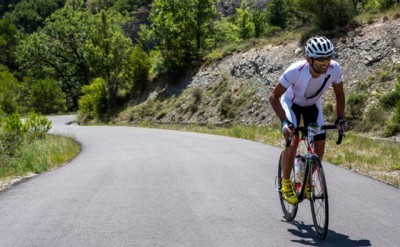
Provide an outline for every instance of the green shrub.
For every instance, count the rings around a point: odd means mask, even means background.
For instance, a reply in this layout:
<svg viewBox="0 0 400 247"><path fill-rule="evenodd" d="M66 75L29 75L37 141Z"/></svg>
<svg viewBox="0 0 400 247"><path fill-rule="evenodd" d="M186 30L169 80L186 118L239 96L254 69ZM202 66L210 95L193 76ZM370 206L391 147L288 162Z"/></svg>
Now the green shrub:
<svg viewBox="0 0 400 247"><path fill-rule="evenodd" d="M400 90L396 90L398 91L393 91L388 93L381 96L379 100L380 104L386 109L390 109L395 107L397 102L399 102L400 100Z"/></svg>
<svg viewBox="0 0 400 247"><path fill-rule="evenodd" d="M352 93L348 95L346 101L346 115L348 116L349 120L358 120L362 118L365 105L365 96L362 94Z"/></svg>
<svg viewBox="0 0 400 247"><path fill-rule="evenodd" d="M16 112L17 112L17 108L18 94L19 86L18 81L11 72L9 72L7 68L4 66L0 64L0 104L1 112L3 112L7 114L12 114Z"/></svg>
<svg viewBox="0 0 400 247"><path fill-rule="evenodd" d="M363 121L363 129L364 131L371 130L382 130L386 124L389 118L390 114L379 104L374 106L373 106L365 113L365 117Z"/></svg>
<svg viewBox="0 0 400 247"><path fill-rule="evenodd" d="M66 111L66 102L64 98L64 95L60 87L54 79L44 79L42 80L38 80L34 81L31 87L30 94L29 98L30 104L34 110L40 113L46 114L55 113Z"/></svg>
<svg viewBox="0 0 400 247"><path fill-rule="evenodd" d="M221 52L218 50L215 49L213 50L208 54L204 57L204 60L206 64L210 64L215 62L223 58L222 52Z"/></svg>
<svg viewBox="0 0 400 247"><path fill-rule="evenodd" d="M81 90L83 95L80 99L78 105L79 103L79 117L84 121L86 120L99 119L103 118L107 112L108 109L107 104L107 96L105 82L103 78L97 78L89 85L83 86Z"/></svg>
<svg viewBox="0 0 400 247"><path fill-rule="evenodd" d="M21 120L18 114L13 114L5 118L3 125L3 131L0 135L0 155L5 155L12 156L16 153L23 142L24 141L24 137L28 130L26 126Z"/></svg>
<svg viewBox="0 0 400 247"><path fill-rule="evenodd" d="M149 73L151 65L151 63L149 55L143 50L143 46L140 44L134 48L130 58L132 65L131 71L133 80L133 86L132 90L134 91L138 91L140 94L144 90L148 81Z"/></svg>
<svg viewBox="0 0 400 247"><path fill-rule="evenodd" d="M220 101L219 104L220 115L222 118L223 119L232 119L234 116L234 112L232 95L229 93L227 93L222 96Z"/></svg>
<svg viewBox="0 0 400 247"><path fill-rule="evenodd" d="M25 122L25 127L28 131L30 140L33 140L38 138L40 139L44 138L46 134L51 128L51 121L49 120L44 116L39 115L35 113L30 113L28 117Z"/></svg>

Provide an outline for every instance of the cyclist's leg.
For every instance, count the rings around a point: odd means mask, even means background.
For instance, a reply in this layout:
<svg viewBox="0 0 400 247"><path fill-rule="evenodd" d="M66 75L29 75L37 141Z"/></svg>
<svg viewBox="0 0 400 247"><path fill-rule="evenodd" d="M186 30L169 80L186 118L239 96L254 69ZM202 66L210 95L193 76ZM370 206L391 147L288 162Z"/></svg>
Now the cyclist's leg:
<svg viewBox="0 0 400 247"><path fill-rule="evenodd" d="M318 100L316 104L308 107L305 107L303 112L302 113L305 126L306 126L311 123L316 123L320 126L324 125L325 123L322 108L321 100ZM326 134L325 130L322 130L321 132L314 136L314 141L315 141L314 145L315 151L321 161L324 155L325 145Z"/></svg>
<svg viewBox="0 0 400 247"><path fill-rule="evenodd" d="M318 102L314 105L306 108L303 113L303 119L306 126L311 123L316 123L320 126L325 125L324 118L320 99ZM315 151L321 161L324 154L326 134L325 130L321 131L321 132L314 136L314 145ZM307 199L310 199L310 188L313 192L314 190L311 185L310 180L308 177L306 181L305 194ZM312 172L313 175L317 168L317 167L313 165Z"/></svg>
<svg viewBox="0 0 400 247"><path fill-rule="evenodd" d="M282 166L283 174L282 174L284 179L289 179L290 177L291 170L293 169L294 160L299 141L298 133L295 133L292 138L292 141L289 147L285 147L282 158ZM284 97L282 97L281 102L283 108L285 112L287 119L296 127L297 127L300 120L300 113L299 109L300 107L288 100L284 99Z"/></svg>
<svg viewBox="0 0 400 247"><path fill-rule="evenodd" d="M314 145L316 154L318 155L320 161L322 161L324 155L325 147L326 131L324 130L319 134L314 137L315 144ZM317 104L316 102L316 107L318 111L318 113L317 118L315 122L320 126L324 125L325 124L324 117L323 113L321 100L318 100Z"/></svg>
<svg viewBox="0 0 400 247"><path fill-rule="evenodd" d="M291 143L289 147L287 147L283 150L281 163L282 169L282 180L281 195L288 203L295 204L299 201L298 200L296 194L293 188L292 181L290 175L293 168L294 160L299 140L298 135L293 135ZM289 101L282 100L281 102L286 114L287 119L294 124L296 128L300 115L300 114L293 111L293 103Z"/></svg>

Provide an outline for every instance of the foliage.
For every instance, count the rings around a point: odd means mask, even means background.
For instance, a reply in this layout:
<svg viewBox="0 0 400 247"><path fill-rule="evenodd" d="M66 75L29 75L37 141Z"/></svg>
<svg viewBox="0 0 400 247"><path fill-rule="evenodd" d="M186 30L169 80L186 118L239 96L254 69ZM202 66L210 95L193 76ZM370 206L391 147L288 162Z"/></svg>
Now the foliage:
<svg viewBox="0 0 400 247"><path fill-rule="evenodd" d="M7 114L11 114L17 112L18 105L17 104L18 99L19 85L17 80L11 72L5 67L1 65L0 66L0 115Z"/></svg>
<svg viewBox="0 0 400 247"><path fill-rule="evenodd" d="M222 59L222 53L220 51L215 49L204 57L204 61L208 64L218 61L218 60Z"/></svg>
<svg viewBox="0 0 400 247"><path fill-rule="evenodd" d="M268 4L268 20L270 24L270 25L279 27L283 29L286 27L287 19L288 17L286 9L288 0L271 0Z"/></svg>
<svg viewBox="0 0 400 247"><path fill-rule="evenodd" d="M381 96L379 100L381 105L386 109L390 109L395 107L398 101L399 103L400 101L400 83L398 83L396 87L396 90L385 94Z"/></svg>
<svg viewBox="0 0 400 247"><path fill-rule="evenodd" d="M107 104L106 81L102 78L96 78L91 84L82 87L82 96L79 101L79 112L80 118L84 120L91 119L102 119L108 111Z"/></svg>
<svg viewBox="0 0 400 247"><path fill-rule="evenodd" d="M265 33L267 26L267 17L265 11L262 11L258 9L255 9L251 11L251 20L254 25L254 37L257 38L261 38Z"/></svg>
<svg viewBox="0 0 400 247"><path fill-rule="evenodd" d="M37 112L47 114L62 112L66 111L64 94L63 93L60 86L54 79L40 79L34 81L30 89L30 94L29 99L31 108Z"/></svg>
<svg viewBox="0 0 400 247"><path fill-rule="evenodd" d="M31 33L37 30L37 28L43 25L46 18L51 15L54 11L58 9L64 4L64 0L22 0L15 4L12 12L6 13L5 17L11 20L11 22L17 26L21 29L26 33Z"/></svg>
<svg viewBox="0 0 400 247"><path fill-rule="evenodd" d="M253 34L254 27L254 23L251 21L251 17L249 9L246 5L246 0L242 0L241 7L236 9L237 14L236 15L235 22L239 32L239 37L244 40L250 38Z"/></svg>
<svg viewBox="0 0 400 247"><path fill-rule="evenodd" d="M0 156L4 155L13 156L17 151L23 142L25 135L28 131L27 126L24 125L20 118L18 114L13 114L5 118L3 125L3 130L0 134Z"/></svg>
<svg viewBox="0 0 400 247"><path fill-rule="evenodd" d="M16 26L11 23L7 18L2 18L4 19L0 19L0 64L5 64L8 68L12 69L16 69L15 58L13 54L15 52L15 48L17 44L17 38L18 32Z"/></svg>
<svg viewBox="0 0 400 247"><path fill-rule="evenodd" d="M380 100L380 104L386 109L393 109L394 111L392 118L387 123L384 130L384 135L387 136L392 136L397 134L400 133L400 76L398 76L397 80L399 81L398 82L394 91L388 93L381 96Z"/></svg>
<svg viewBox="0 0 400 247"><path fill-rule="evenodd" d="M347 119L350 123L348 125L358 127L358 125L363 118L363 116L365 105L365 95L356 93L351 93L346 96L346 113Z"/></svg>
<svg viewBox="0 0 400 247"><path fill-rule="evenodd" d="M8 116L4 119L2 132L1 130L0 135L0 156L5 155L12 156L16 154L24 142L31 142L37 139L43 139L51 127L51 122L45 117L35 113L30 113L27 118L23 122L18 113L15 113Z"/></svg>
<svg viewBox="0 0 400 247"><path fill-rule="evenodd" d="M298 0L297 3L300 10L312 17L314 25L321 30L333 30L339 27L343 27L352 22L353 18L355 17L356 11L356 6L355 1L334 0L330 0L324 1L324 4L321 4L320 1L314 0Z"/></svg>
<svg viewBox="0 0 400 247"><path fill-rule="evenodd" d="M236 25L231 22L229 22L228 18L222 17L220 17L215 23L215 35L214 39L216 44L221 44L228 43L233 44L231 43L236 43L240 40L238 28Z"/></svg>
<svg viewBox="0 0 400 247"><path fill-rule="evenodd" d="M17 48L17 61L21 69L33 78L38 79L53 78L60 83L66 98L68 110L77 109L80 87L89 83L91 79L88 62L85 59L86 52L85 41L89 39L89 25L90 17L89 13L81 10L76 10L70 5L66 5L65 7L54 12L46 21L45 27L39 31L32 34L21 40Z"/></svg>
<svg viewBox="0 0 400 247"><path fill-rule="evenodd" d="M45 138L46 133L51 129L51 125L52 125L51 121L49 120L44 116L34 113L30 113L25 121L24 126L24 127L27 131L29 140L41 139Z"/></svg>
<svg viewBox="0 0 400 247"><path fill-rule="evenodd" d="M39 173L64 164L76 156L79 151L79 146L76 141L69 137L50 135L43 139L39 139L31 143L22 145L16 155L9 157L2 154L0 161L0 178L3 179L9 177L20 176L24 176L28 173Z"/></svg>
<svg viewBox="0 0 400 247"><path fill-rule="evenodd" d="M151 66L150 62L150 58L148 54L144 51L142 45L138 44L133 50L130 58L132 66L131 73L132 73L131 77L133 78L133 88L132 86L133 91L137 91L141 94L145 88L147 82L148 82L150 67Z"/></svg>
<svg viewBox="0 0 400 247"><path fill-rule="evenodd" d="M117 106L117 100L118 94L121 90L130 88L132 83L132 73L128 73L133 66L131 56L133 49L133 43L123 32L122 27L126 20L123 16L116 12L109 12L101 11L92 21L92 25L90 25L89 34L90 38L86 42L86 46L87 52L85 57L88 62L91 74L104 78L106 88L108 109L109 113L113 112Z"/></svg>
<svg viewBox="0 0 400 247"><path fill-rule="evenodd" d="M207 30L211 30L210 21L213 15L213 8L212 1L207 0L154 0L150 15L151 27L153 31L155 43L161 53L164 65L167 70L172 73L176 73L182 69L187 68L190 63L197 58L200 50L208 42L204 42L209 34Z"/></svg>

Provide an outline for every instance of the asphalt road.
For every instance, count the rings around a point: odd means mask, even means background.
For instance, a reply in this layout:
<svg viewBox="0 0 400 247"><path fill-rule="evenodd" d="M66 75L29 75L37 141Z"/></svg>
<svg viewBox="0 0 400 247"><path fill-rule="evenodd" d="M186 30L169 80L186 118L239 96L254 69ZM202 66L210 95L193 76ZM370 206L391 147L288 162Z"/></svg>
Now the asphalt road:
<svg viewBox="0 0 400 247"><path fill-rule="evenodd" d="M87 127L63 124L72 120L72 116L51 117L53 124L52 132L73 136L81 143L82 151L74 160L60 168L37 176L0 193L0 247L18 246L86 246L269 246L400 246L400 190L344 169L328 164L324 166L327 179L330 201L330 228L326 241L319 240L313 228L308 200L302 203L294 223L284 222L274 182L280 150L260 143L225 137L184 132L141 128L96 126Z"/></svg>

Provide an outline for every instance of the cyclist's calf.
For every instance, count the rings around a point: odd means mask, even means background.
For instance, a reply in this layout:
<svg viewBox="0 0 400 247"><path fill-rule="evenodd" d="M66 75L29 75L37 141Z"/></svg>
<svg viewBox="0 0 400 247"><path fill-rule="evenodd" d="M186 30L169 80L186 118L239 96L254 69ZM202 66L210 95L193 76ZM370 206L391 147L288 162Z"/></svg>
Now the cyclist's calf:
<svg viewBox="0 0 400 247"><path fill-rule="evenodd" d="M286 178L290 178L290 174L293 167L295 157L299 142L299 136L297 135L293 135L292 138L290 145L290 146L285 148L283 152L282 161L282 166L283 178L288 179Z"/></svg>

